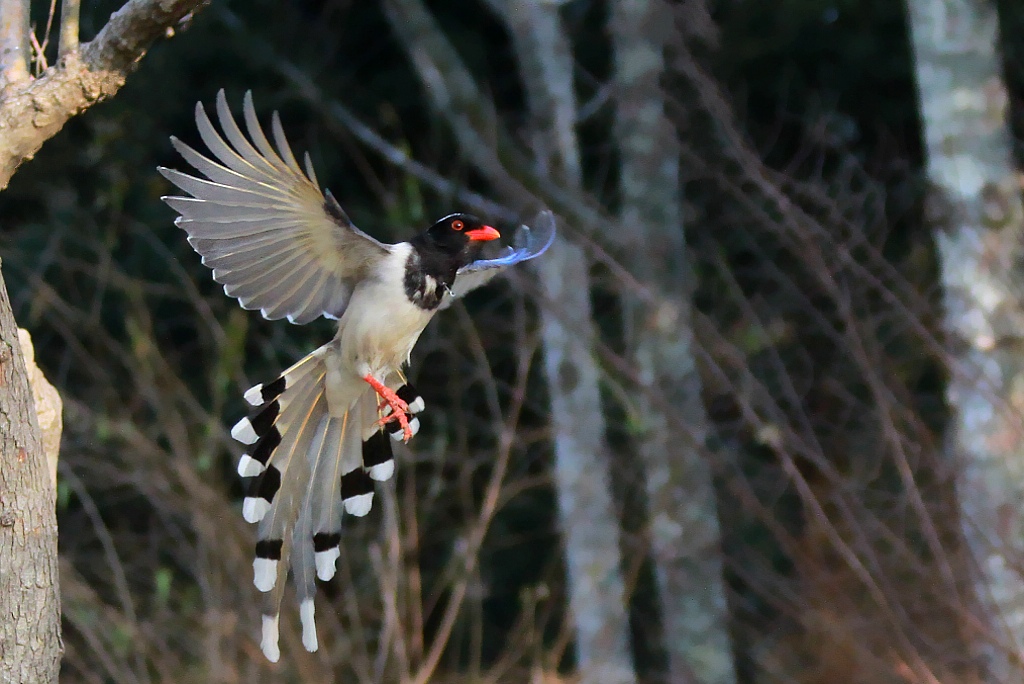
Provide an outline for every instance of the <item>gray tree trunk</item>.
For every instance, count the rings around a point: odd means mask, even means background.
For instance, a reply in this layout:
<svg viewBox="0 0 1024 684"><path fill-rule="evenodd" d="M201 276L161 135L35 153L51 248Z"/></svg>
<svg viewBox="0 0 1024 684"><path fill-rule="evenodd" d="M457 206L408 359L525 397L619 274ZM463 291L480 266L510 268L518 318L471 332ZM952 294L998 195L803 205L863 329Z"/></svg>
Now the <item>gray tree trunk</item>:
<svg viewBox="0 0 1024 684"><path fill-rule="evenodd" d="M672 9L660 0L612 3L610 28L613 43L616 110L615 136L620 155L620 237L628 239L621 250L632 274L655 291L656 296L649 302L626 301L627 347L644 385L635 406L643 424L636 441L643 466L649 510L649 538L660 599L669 664L669 681L729 684L736 681L727 617L718 516L710 466L703 453L709 423L702 401L701 384L692 349L690 272L684 239L679 172L679 141L674 127L666 116L663 88L665 40L674 34Z"/></svg>
<svg viewBox="0 0 1024 684"><path fill-rule="evenodd" d="M60 607L57 564L57 527L55 509L55 490L52 484L24 359L6 288L0 277L0 683L57 682L62 648L60 637Z"/></svg>
<svg viewBox="0 0 1024 684"><path fill-rule="evenodd" d="M630 684L636 680L629 648L628 608L621 570L619 523L611 493L608 456L599 387L600 373L592 346L595 335L590 303L589 264L583 251L562 236L536 265L548 303L541 310L546 372L550 392L555 449L555 478L563 537L580 683L589 684ZM579 154L574 129L576 114L571 51L554 4L525 0L507 3L497 0L491 3L507 23L512 33L533 119L531 133L536 146L535 161L555 184L580 192ZM436 109L447 117L466 155L503 192L510 192L513 202L524 204L530 197L522 183L512 180L499 164L496 150L483 144L495 120L462 64L454 63L454 54L419 0L390 0L390 15L405 42Z"/></svg>
<svg viewBox="0 0 1024 684"><path fill-rule="evenodd" d="M578 666L581 682L599 684L636 682L630 651L628 605L621 569L620 526L612 494L609 454L599 386L600 375L591 341L598 336L591 317L589 261L581 248L562 239L537 266L548 305L540 310L546 372L551 399L555 437L555 479L565 550L571 612L574 620ZM575 190L582 188L580 157L575 129L577 109L573 85L574 64L569 43L555 4L528 0L514 0L503 4L503 14L511 31L532 114L532 133L538 162L548 174Z"/></svg>
<svg viewBox="0 0 1024 684"><path fill-rule="evenodd" d="M1021 682L1021 657L1024 647L1024 592L1019 561L1024 551L1021 502L1024 498L1024 445L1020 418L1021 388L1024 384L1024 312L1021 305L1022 284L1019 274L1024 223L1007 119L1007 97L998 51L998 22L994 3L977 0L908 0L929 175L933 190L928 209L938 224L935 232L944 289L947 329L951 336L952 375L946 396L953 411L947 443L963 474L958 486L965 536L979 571L977 592L985 613L981 620L988 632L980 637L991 681Z"/></svg>
<svg viewBox="0 0 1024 684"><path fill-rule="evenodd" d="M627 595L623 581L619 522L612 494L609 453L605 438L606 426L601 407L600 374L592 345L597 333L593 323L590 299L589 262L583 250L561 237L548 255L536 264L548 304L540 312L555 437L555 480L565 552L571 611L574 622L578 671L582 682L600 684L636 682L630 649ZM532 116L531 134L539 170L576 192L582 189L580 155L575 129L577 107L573 83L574 63L569 42L555 4L528 0L492 0L491 5L505 20L511 32Z"/></svg>

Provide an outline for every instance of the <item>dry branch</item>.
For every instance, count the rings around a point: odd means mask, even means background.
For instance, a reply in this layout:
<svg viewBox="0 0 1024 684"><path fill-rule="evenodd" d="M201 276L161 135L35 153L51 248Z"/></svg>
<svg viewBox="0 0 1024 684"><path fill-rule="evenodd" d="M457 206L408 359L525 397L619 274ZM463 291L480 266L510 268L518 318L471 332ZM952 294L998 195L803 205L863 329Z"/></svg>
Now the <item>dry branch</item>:
<svg viewBox="0 0 1024 684"><path fill-rule="evenodd" d="M32 158L45 142L59 131L68 120L93 105L110 97L122 87L128 75L153 43L173 30L184 19L205 4L207 0L131 0L113 14L95 38L81 47L80 54L69 50L54 67L49 68L38 78L9 82L0 102L0 190L6 187L13 174L22 162ZM71 27L62 19L62 40Z"/></svg>

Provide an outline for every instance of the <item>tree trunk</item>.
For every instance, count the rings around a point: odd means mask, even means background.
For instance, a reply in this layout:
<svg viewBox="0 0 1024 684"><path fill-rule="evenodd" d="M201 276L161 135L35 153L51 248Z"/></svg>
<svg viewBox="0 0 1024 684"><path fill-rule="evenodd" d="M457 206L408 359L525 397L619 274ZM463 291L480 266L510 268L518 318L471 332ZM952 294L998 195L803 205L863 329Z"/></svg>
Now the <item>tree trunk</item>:
<svg viewBox="0 0 1024 684"><path fill-rule="evenodd" d="M591 342L597 334L592 318L588 260L582 249L561 239L537 265L547 304L540 313L555 437L555 480L565 552L571 611L574 621L578 669L582 681L599 684L637 681L630 654L628 603L622 573L620 526L612 494L609 454L599 386L600 376ZM495 1L490 3L504 16L513 38L532 118L531 129L540 167L576 192L582 188L580 156L575 130L577 108L573 85L573 62L570 44L555 6L531 0Z"/></svg>
<svg viewBox="0 0 1024 684"><path fill-rule="evenodd" d="M908 0L931 192L929 214L937 223L935 232L944 289L946 325L951 338L951 377L946 395L952 409L948 445L962 472L958 489L965 535L978 569L977 593L985 613L979 621L990 633L978 636L992 681L1021 681L1021 654L1024 647L1024 584L1019 573L1024 529L1020 503L1024 497L1024 445L1019 410L1024 400L1024 316L1019 297L1022 284L1019 274L1024 223L1007 119L1007 97L998 51L998 22L994 4L977 0Z"/></svg>
<svg viewBox="0 0 1024 684"><path fill-rule="evenodd" d="M599 387L600 373L592 347L595 331L591 315L588 260L582 250L561 236L537 264L542 287L549 302L541 311L546 370L551 398L555 451L555 478L563 537L579 676L584 684L630 684L636 680L629 648L628 610L621 570L619 523L611 494L608 456ZM535 159L556 184L580 193L579 155L573 128L576 117L571 50L553 5L527 0L506 3L496 0L492 4L512 30L532 117L532 133L539 146ZM506 172L486 137L496 125L495 116L420 0L391 0L386 6L435 107L448 120L465 154L499 191L520 207L535 200L523 183Z"/></svg>
<svg viewBox="0 0 1024 684"><path fill-rule="evenodd" d="M0 683L57 682L62 648L60 633L60 607L57 564L57 529L55 509L55 490L50 479L34 402L7 290L0 277L0 608Z"/></svg>
<svg viewBox="0 0 1024 684"><path fill-rule="evenodd" d="M648 505L649 538L663 621L670 682L694 681L709 684L728 684L736 680L729 634L718 516L710 466L703 452L709 423L702 401L701 384L692 349L690 273L684 238L679 171L679 141L674 127L664 114L665 94L662 89L665 40L674 34L672 9L660 0L612 3L610 27L613 44L616 105L615 139L620 153L620 230L622 253L631 273L657 293L650 302L625 301L627 350L643 382L635 407L644 424L635 440L643 466Z"/></svg>
<svg viewBox="0 0 1024 684"><path fill-rule="evenodd" d="M560 238L538 265L542 286L549 304L540 311L546 371L551 401L555 454L554 476L564 547L571 617L574 625L577 666L581 684L625 684L636 681L629 646L628 606L621 570L619 522L613 502L599 386L600 375L591 346L594 333L589 296L588 260L580 248Z"/></svg>

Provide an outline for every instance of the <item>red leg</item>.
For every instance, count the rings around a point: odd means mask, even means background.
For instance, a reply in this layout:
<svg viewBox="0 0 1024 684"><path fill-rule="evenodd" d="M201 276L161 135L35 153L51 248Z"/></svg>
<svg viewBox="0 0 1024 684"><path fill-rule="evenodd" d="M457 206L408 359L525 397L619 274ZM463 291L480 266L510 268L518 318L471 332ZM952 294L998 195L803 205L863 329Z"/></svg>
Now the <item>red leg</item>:
<svg viewBox="0 0 1024 684"><path fill-rule="evenodd" d="M383 400L381 406L387 405L391 407L392 413L380 419L377 423L384 425L396 419L402 428L405 442L412 438L413 434L409 425L408 414L408 405L392 390L369 374L363 378L377 393Z"/></svg>

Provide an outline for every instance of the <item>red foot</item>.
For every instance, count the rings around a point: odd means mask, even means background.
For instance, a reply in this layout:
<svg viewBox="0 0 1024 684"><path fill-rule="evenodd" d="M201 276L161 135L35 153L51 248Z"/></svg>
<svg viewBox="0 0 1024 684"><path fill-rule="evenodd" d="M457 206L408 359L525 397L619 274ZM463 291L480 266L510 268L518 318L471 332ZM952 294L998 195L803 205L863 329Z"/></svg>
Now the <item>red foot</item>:
<svg viewBox="0 0 1024 684"><path fill-rule="evenodd" d="M409 425L408 412L408 405L391 389L370 375L366 375L362 378L372 387L383 400L379 408L390 405L392 413L379 419L376 423L383 426L392 421L397 420L402 428L405 442L409 441L414 436Z"/></svg>

